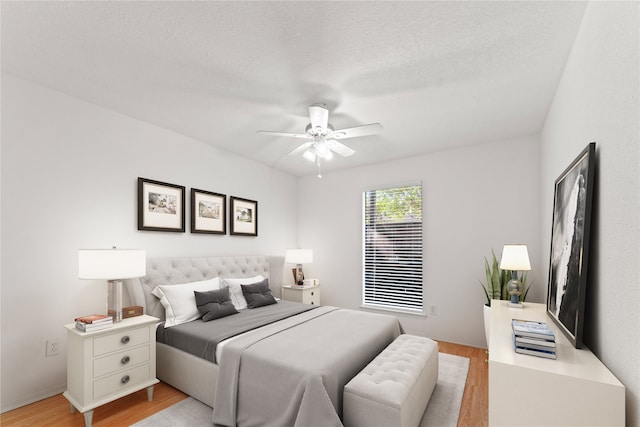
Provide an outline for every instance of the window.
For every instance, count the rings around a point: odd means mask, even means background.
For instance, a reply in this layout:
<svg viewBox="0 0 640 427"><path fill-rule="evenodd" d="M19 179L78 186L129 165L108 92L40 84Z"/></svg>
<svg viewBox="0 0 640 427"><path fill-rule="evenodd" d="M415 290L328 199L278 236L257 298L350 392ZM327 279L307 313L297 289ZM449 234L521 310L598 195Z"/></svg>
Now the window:
<svg viewBox="0 0 640 427"><path fill-rule="evenodd" d="M369 307L410 311L420 313L423 309L422 242L422 185L367 191L363 195L363 210L364 214L363 227L363 305Z"/></svg>

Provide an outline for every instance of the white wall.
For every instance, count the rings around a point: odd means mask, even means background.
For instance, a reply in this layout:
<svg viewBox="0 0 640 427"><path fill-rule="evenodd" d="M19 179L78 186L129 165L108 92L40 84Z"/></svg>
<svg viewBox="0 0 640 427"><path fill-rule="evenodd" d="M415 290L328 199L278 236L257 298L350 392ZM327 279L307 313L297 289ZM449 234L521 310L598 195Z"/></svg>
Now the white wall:
<svg viewBox="0 0 640 427"><path fill-rule="evenodd" d="M588 288L584 330L585 342L626 387L627 426L640 426L640 146L639 55L640 2L590 2L542 133L542 194L541 213L544 231L551 228L554 181L589 142L595 141L597 145L596 179ZM548 259L550 246L548 234L544 234L544 257Z"/></svg>
<svg viewBox="0 0 640 427"><path fill-rule="evenodd" d="M496 142L343 171L324 174L322 180L312 176L301 178L298 191L299 209L299 245L314 250L314 262L305 268L306 277L317 277L322 285L322 303L356 309L361 306L362 266L362 191L423 182L423 255L424 305L429 313L431 305L436 307L437 316L401 316L401 321L407 332L452 342L481 347L485 346L482 307L486 300L478 279L484 280L484 257L490 257L493 247L499 256L503 245L509 243L526 243L529 247L533 271L530 276L535 282L528 301L543 302L547 282L541 274L539 206L539 141L536 137Z"/></svg>
<svg viewBox="0 0 640 427"><path fill-rule="evenodd" d="M66 383L66 336L62 326L82 314L105 311L106 283L78 280L77 275L77 249L82 248L107 248L113 246L146 249L148 257L170 256L284 254L285 249L296 245L296 210L295 197L297 178L216 149L194 140L3 74L2 79L2 202L1 399L2 411L63 391ZM226 236L137 231L137 180L138 176L175 184L242 197L258 201L258 237ZM45 339L60 337L62 348L59 356L45 358ZM187 194L186 226L189 230L189 198Z"/></svg>

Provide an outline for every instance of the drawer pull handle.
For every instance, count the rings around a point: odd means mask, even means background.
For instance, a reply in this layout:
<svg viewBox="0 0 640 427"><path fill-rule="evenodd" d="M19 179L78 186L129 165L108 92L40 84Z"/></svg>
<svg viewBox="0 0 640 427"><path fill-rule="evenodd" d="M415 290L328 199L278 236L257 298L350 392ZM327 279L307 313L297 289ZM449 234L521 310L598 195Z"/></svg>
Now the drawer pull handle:
<svg viewBox="0 0 640 427"><path fill-rule="evenodd" d="M127 384L129 382L130 378L130 376L128 375L126 375L122 377L121 382L123 384Z"/></svg>
<svg viewBox="0 0 640 427"><path fill-rule="evenodd" d="M130 339L130 337L125 335L121 338L121 342L122 344L126 344L129 343Z"/></svg>
<svg viewBox="0 0 640 427"><path fill-rule="evenodd" d="M311 295L314 296L314 292L312 290Z"/></svg>
<svg viewBox="0 0 640 427"><path fill-rule="evenodd" d="M130 357L128 356L123 356L121 360L121 364L125 365L130 362Z"/></svg>

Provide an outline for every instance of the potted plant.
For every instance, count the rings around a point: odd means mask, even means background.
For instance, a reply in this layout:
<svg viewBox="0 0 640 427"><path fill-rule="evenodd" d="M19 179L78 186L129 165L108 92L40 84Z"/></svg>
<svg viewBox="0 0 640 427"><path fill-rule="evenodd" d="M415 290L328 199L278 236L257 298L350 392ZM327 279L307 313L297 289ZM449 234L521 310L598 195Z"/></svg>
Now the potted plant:
<svg viewBox="0 0 640 427"><path fill-rule="evenodd" d="M507 291L507 285L512 276L512 270L500 270L499 263L492 248L492 261L490 264L485 256L485 264L486 284L480 281L487 299L484 308L484 313L485 333L488 347L489 341L489 318L491 303L492 299L509 300L510 296ZM521 278L524 290L519 297L520 302L524 302L530 288L527 284L527 272L524 272Z"/></svg>

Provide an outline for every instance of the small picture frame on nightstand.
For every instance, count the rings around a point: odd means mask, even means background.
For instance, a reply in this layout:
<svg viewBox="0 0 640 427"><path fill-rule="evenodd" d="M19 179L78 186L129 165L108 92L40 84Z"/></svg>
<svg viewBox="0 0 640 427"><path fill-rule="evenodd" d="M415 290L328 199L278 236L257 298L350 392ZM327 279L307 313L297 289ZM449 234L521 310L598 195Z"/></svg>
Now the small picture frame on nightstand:
<svg viewBox="0 0 640 427"><path fill-rule="evenodd" d="M298 286L298 281L297 270L296 268L292 268L292 273L294 284L294 285ZM304 282L304 274L301 270L302 281Z"/></svg>

